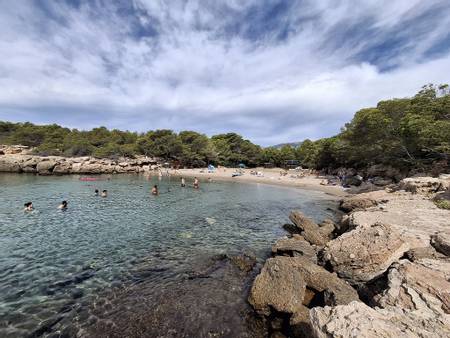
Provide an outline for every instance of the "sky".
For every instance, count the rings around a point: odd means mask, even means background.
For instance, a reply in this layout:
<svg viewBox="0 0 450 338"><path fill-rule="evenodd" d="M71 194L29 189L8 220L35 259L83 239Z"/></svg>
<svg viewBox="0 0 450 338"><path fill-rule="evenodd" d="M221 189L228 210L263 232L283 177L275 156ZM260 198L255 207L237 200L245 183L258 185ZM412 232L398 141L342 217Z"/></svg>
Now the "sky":
<svg viewBox="0 0 450 338"><path fill-rule="evenodd" d="M59 0L0 0L0 120L43 124L56 123L72 128L85 129L100 126L140 132L153 129L193 130L210 135L227 132L236 132L258 144L266 145L332 136L361 108L373 106L380 100L412 96L426 83L450 83L450 0L200 0Z"/></svg>

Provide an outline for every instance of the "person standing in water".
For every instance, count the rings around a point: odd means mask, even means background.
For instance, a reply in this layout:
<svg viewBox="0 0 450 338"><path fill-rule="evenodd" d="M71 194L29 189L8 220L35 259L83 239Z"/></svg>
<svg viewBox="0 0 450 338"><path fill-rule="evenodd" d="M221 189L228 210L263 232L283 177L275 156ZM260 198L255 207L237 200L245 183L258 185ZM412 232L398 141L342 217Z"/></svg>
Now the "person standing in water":
<svg viewBox="0 0 450 338"><path fill-rule="evenodd" d="M107 197L107 190L103 190L101 196L102 197Z"/></svg>
<svg viewBox="0 0 450 338"><path fill-rule="evenodd" d="M157 185L154 185L151 192L153 196L154 194L155 196L159 194L158 188Z"/></svg>
<svg viewBox="0 0 450 338"><path fill-rule="evenodd" d="M186 185L184 177L181 177L181 187L185 187Z"/></svg>
<svg viewBox="0 0 450 338"><path fill-rule="evenodd" d="M32 202L28 202L24 204L24 211L26 212L33 211L34 209Z"/></svg>
<svg viewBox="0 0 450 338"><path fill-rule="evenodd" d="M194 189L199 189L199 181L197 177L196 178L195 176L193 185Z"/></svg>
<svg viewBox="0 0 450 338"><path fill-rule="evenodd" d="M65 201L62 201L60 205L59 204L58 209L65 210L67 210L68 204L68 202L64 200Z"/></svg>

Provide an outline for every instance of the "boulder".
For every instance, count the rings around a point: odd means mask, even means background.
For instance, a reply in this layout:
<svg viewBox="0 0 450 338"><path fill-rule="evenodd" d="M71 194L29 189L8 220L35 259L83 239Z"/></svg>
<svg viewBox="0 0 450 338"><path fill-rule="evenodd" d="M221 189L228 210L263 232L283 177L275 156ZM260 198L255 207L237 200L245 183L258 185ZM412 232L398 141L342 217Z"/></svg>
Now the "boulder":
<svg viewBox="0 0 450 338"><path fill-rule="evenodd" d="M333 238L333 234L334 232L337 228L336 224L331 220L330 219L326 219L320 223L319 226L319 232L321 235L329 240Z"/></svg>
<svg viewBox="0 0 450 338"><path fill-rule="evenodd" d="M272 253L275 255L294 256L304 256L310 259L314 262L317 262L317 254L316 249L309 244L302 236L296 234L289 238L285 237L278 240L276 242L272 247Z"/></svg>
<svg viewBox="0 0 450 338"><path fill-rule="evenodd" d="M377 201L369 198L362 198L357 196L355 197L351 197L341 200L340 205L340 209L345 212L351 212L357 210L364 210L368 208L373 207L377 205Z"/></svg>
<svg viewBox="0 0 450 338"><path fill-rule="evenodd" d="M431 236L431 245L439 252L447 256L450 256L450 233L440 232L436 234Z"/></svg>
<svg viewBox="0 0 450 338"><path fill-rule="evenodd" d="M437 259L442 259L446 257L446 256L436 251L432 246L427 246L429 247L421 247L413 248L407 251L405 255L406 255L407 259L413 262L426 258Z"/></svg>
<svg viewBox="0 0 450 338"><path fill-rule="evenodd" d="M0 172L21 172L20 159L20 158L12 156L8 156L6 155L0 157Z"/></svg>
<svg viewBox="0 0 450 338"><path fill-rule="evenodd" d="M254 281L249 298L250 303L258 313L267 316L271 315L272 310L290 315L290 325L295 326L302 332L308 331L309 319L307 315L309 307L329 305L346 304L359 299L356 291L347 283L339 278L334 274L315 264L309 259L305 257L292 257L278 256L267 260L261 272Z"/></svg>
<svg viewBox="0 0 450 338"><path fill-rule="evenodd" d="M388 287L381 295L376 298L377 304L384 308L391 306L418 313L426 317L435 317L450 313L450 260L420 259L413 262L403 260L395 264L389 269L388 278Z"/></svg>
<svg viewBox="0 0 450 338"><path fill-rule="evenodd" d="M23 162L21 164L21 168L23 172L30 173L36 173L37 171L37 165L40 160L41 159L35 156L31 156L26 158L25 158Z"/></svg>
<svg viewBox="0 0 450 338"><path fill-rule="evenodd" d="M55 166L53 170L53 173L56 174L67 174L71 173L72 167L72 163L64 160L65 161L58 162Z"/></svg>
<svg viewBox="0 0 450 338"><path fill-rule="evenodd" d="M333 307L327 306L323 308L318 307L314 308L310 311L310 318L314 337L319 338L341 337L382 338L406 338L443 337L450 336L450 322L447 316L437 317L433 317L426 319L413 312L405 312L400 309L392 307L388 309L371 308L363 303L355 301L347 305L342 305Z"/></svg>
<svg viewBox="0 0 450 338"><path fill-rule="evenodd" d="M400 234L388 225L377 223L369 227L359 227L329 242L324 249L324 259L330 263L334 270L341 277L353 284L358 284L370 281L384 273L392 263L399 259L409 248L408 244L404 242Z"/></svg>
<svg viewBox="0 0 450 338"><path fill-rule="evenodd" d="M312 244L322 246L326 244L328 240L328 238L322 235L319 228L318 224L317 224L310 219L305 216L302 212L298 211L292 211L289 217L295 226L299 229L301 234L305 240Z"/></svg>
<svg viewBox="0 0 450 338"><path fill-rule="evenodd" d="M409 192L414 193L426 195L431 195L439 192L444 191L450 187L450 180L446 179L429 177L412 177L410 178L406 178L402 180L399 184L399 188Z"/></svg>
<svg viewBox="0 0 450 338"><path fill-rule="evenodd" d="M47 175L51 174L57 162L55 160L51 159L43 158L42 160L38 162L36 168L39 175Z"/></svg>
<svg viewBox="0 0 450 338"><path fill-rule="evenodd" d="M342 185L345 186L360 186L363 181L362 177L360 175L356 175L354 176L345 176L342 180Z"/></svg>
<svg viewBox="0 0 450 338"><path fill-rule="evenodd" d="M391 178L387 178L378 176L373 178L372 177L371 181L374 185L379 186L385 186L393 183L393 180Z"/></svg>

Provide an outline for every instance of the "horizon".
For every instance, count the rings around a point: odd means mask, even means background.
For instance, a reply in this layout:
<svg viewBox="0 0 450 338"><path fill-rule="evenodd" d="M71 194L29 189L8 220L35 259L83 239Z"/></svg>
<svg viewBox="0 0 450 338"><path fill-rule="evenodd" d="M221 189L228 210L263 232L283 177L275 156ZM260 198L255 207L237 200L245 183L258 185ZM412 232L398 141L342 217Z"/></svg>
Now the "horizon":
<svg viewBox="0 0 450 338"><path fill-rule="evenodd" d="M413 96L426 83L447 83L450 70L450 3L443 0L423 1L367 1L363 3L348 0L330 5L325 1L252 1L242 4L234 0L220 1L177 1L166 4L161 2L141 0L108 2L68 0L57 3L45 0L33 2L0 0L0 21L4 28L0 33L0 48L3 58L0 68L0 120L38 124L56 124L72 129L87 130L97 127L143 132L156 129L193 130L210 136L223 133L234 132L264 147L336 135L359 109L375 106L378 101Z"/></svg>

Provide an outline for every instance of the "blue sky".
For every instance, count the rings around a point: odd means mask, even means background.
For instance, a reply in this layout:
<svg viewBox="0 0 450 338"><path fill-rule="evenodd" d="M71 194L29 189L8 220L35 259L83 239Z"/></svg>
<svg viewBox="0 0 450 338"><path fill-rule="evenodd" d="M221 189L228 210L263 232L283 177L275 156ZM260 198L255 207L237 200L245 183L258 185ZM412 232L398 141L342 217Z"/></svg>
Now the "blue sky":
<svg viewBox="0 0 450 338"><path fill-rule="evenodd" d="M361 108L375 105L379 100L413 95L426 83L448 83L450 71L450 1L446 0L297 0L183 0L132 0L102 1L0 0L0 120L52 123L83 129L104 125L108 127L138 131L161 128L180 130L191 129L211 135L232 130L262 145L331 136Z"/></svg>

